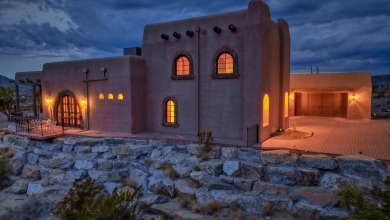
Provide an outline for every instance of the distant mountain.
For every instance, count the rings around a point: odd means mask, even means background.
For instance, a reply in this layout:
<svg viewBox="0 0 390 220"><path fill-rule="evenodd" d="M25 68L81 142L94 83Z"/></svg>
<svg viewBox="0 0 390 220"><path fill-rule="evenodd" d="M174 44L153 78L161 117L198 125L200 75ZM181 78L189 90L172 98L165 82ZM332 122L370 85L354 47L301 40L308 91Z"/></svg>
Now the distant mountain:
<svg viewBox="0 0 390 220"><path fill-rule="evenodd" d="M382 75L372 76L372 84L375 85L389 85L390 83L390 74L386 75Z"/></svg>
<svg viewBox="0 0 390 220"><path fill-rule="evenodd" d="M13 86L13 83L8 82L12 79L10 79L7 77L0 75L0 84L1 86L5 86L9 87Z"/></svg>

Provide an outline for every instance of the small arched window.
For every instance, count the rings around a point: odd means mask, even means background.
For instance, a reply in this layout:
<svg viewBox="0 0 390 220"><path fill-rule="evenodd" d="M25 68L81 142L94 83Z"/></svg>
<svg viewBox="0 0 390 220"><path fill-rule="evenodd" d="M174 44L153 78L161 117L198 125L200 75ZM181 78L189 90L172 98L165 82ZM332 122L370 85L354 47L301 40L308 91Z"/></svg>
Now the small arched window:
<svg viewBox="0 0 390 220"><path fill-rule="evenodd" d="M177 102L174 98L170 97L166 97L168 98L164 99L163 106L163 126L172 127L178 127L178 123L177 106Z"/></svg>
<svg viewBox="0 0 390 220"><path fill-rule="evenodd" d="M103 99L105 98L103 93L99 93L98 95L98 99L104 100Z"/></svg>
<svg viewBox="0 0 390 220"><path fill-rule="evenodd" d="M270 102L268 94L265 94L263 100L263 127L265 127L269 125L269 116L270 108L269 110L270 104Z"/></svg>
<svg viewBox="0 0 390 220"><path fill-rule="evenodd" d="M118 101L119 100L123 100L124 98L123 94L121 93L120 92L117 96Z"/></svg>
<svg viewBox="0 0 390 220"><path fill-rule="evenodd" d="M190 73L190 63L188 58L184 56L181 56L177 58L176 63L176 75L189 75Z"/></svg>
<svg viewBox="0 0 390 220"><path fill-rule="evenodd" d="M113 94L111 93L108 94L108 99L111 100L114 98Z"/></svg>
<svg viewBox="0 0 390 220"><path fill-rule="evenodd" d="M173 71L171 77L173 80L192 79L194 78L193 69L192 58L189 53L185 52L181 52L177 54L176 53L175 58L173 64Z"/></svg>
<svg viewBox="0 0 390 220"><path fill-rule="evenodd" d="M285 93L284 104L284 117L288 117L289 105L289 96L288 92Z"/></svg>
<svg viewBox="0 0 390 220"><path fill-rule="evenodd" d="M238 68L238 61L237 54L232 50L227 48L223 48L223 49L218 50L214 57L213 61L214 65L214 69L212 74L212 78L215 79L226 79L237 78L239 77Z"/></svg>

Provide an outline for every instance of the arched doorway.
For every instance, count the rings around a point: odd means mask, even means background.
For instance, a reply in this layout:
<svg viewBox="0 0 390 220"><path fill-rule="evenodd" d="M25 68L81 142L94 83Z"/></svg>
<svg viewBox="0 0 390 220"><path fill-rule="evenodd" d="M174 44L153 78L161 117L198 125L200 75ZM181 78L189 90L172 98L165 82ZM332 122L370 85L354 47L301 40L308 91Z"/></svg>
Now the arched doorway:
<svg viewBox="0 0 390 220"><path fill-rule="evenodd" d="M82 116L79 105L73 93L66 91L67 92L62 92L58 97L56 107L56 117L55 117L59 125L63 123L63 126L68 127L82 127Z"/></svg>

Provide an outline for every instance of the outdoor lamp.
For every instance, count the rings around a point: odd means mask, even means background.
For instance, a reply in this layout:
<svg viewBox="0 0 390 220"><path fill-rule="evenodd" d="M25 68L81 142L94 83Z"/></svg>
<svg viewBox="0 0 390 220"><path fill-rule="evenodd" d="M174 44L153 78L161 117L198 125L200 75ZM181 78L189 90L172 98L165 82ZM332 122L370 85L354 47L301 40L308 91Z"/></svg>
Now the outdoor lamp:
<svg viewBox="0 0 390 220"><path fill-rule="evenodd" d="M180 39L181 35L180 33L176 32L174 32L173 35L175 38Z"/></svg>
<svg viewBox="0 0 390 220"><path fill-rule="evenodd" d="M193 31L187 30L186 33L187 36L192 37L193 37L194 33Z"/></svg>
<svg viewBox="0 0 390 220"><path fill-rule="evenodd" d="M356 99L356 94L354 92L351 97L352 97L352 101L355 101Z"/></svg>
<svg viewBox="0 0 390 220"><path fill-rule="evenodd" d="M221 33L221 28L220 28L217 26L216 25L213 29L213 31L217 33L217 34Z"/></svg>
<svg viewBox="0 0 390 220"><path fill-rule="evenodd" d="M46 100L45 100L47 105L50 106L51 106L52 102L51 98L49 97L47 97Z"/></svg>
<svg viewBox="0 0 390 220"><path fill-rule="evenodd" d="M87 101L85 100L87 99L83 98L81 100L81 104L82 108L85 108L86 106Z"/></svg>
<svg viewBox="0 0 390 220"><path fill-rule="evenodd" d="M169 36L165 34L161 34L161 38L165 40L168 40L169 38Z"/></svg>
<svg viewBox="0 0 390 220"><path fill-rule="evenodd" d="M231 24L227 27L231 30L229 31L236 32L237 28L235 25Z"/></svg>

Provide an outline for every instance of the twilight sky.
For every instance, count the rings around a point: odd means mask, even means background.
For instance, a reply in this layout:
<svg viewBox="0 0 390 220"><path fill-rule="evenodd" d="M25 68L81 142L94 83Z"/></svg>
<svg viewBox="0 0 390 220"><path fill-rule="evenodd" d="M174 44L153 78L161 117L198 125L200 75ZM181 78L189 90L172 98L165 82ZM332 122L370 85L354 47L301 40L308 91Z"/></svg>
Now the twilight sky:
<svg viewBox="0 0 390 220"><path fill-rule="evenodd" d="M49 62L113 56L121 56L123 47L141 46L144 24L156 23L242 9L246 8L249 0L144 0L0 0L0 74L14 79L14 72L41 70L44 63ZM320 72L357 71L370 71L374 75L390 74L390 0L264 0L270 7L272 19L283 18L290 24L291 44L291 73L310 72L310 65L319 65Z"/></svg>

